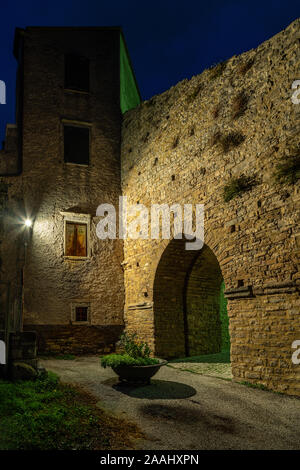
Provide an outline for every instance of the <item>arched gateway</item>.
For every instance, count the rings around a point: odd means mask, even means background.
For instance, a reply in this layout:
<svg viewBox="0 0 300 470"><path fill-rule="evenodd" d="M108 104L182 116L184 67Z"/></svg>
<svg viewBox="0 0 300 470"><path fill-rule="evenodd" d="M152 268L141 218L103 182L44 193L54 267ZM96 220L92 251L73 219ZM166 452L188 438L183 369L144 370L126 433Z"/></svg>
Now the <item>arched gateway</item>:
<svg viewBox="0 0 300 470"><path fill-rule="evenodd" d="M167 358L189 356L201 354L211 354L220 352L222 347L222 329L220 313L223 305L221 293L223 278L217 258L211 249L206 245L199 251L186 251L185 246L186 240L173 239L165 249L159 261L155 274L153 296L155 348L156 355Z"/></svg>

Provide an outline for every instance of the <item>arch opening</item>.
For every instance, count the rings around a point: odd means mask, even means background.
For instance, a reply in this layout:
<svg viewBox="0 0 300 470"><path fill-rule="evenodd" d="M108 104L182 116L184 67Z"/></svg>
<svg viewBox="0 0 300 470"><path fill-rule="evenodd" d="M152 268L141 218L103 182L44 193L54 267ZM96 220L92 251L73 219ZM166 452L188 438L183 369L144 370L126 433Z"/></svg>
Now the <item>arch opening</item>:
<svg viewBox="0 0 300 470"><path fill-rule="evenodd" d="M206 245L198 252L185 250L185 239L179 240L173 239L166 248L161 257L155 274L153 298L154 302L155 353L158 357L171 358L215 354L230 348L230 342L228 328L227 303L224 297L224 281L218 261L212 250Z"/></svg>

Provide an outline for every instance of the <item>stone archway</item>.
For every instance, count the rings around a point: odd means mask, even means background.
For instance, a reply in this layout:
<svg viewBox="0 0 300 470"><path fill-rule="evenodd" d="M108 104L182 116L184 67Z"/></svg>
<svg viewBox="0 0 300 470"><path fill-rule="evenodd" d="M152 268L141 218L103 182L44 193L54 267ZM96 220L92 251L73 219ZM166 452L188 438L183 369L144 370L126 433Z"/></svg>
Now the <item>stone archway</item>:
<svg viewBox="0 0 300 470"><path fill-rule="evenodd" d="M221 351L222 343L222 329L220 317L220 297L223 278L218 261L212 250L206 245L198 252L185 250L185 239L179 240L173 239L166 248L161 257L155 273L153 298L154 306L155 352L157 356L170 358L206 354L213 354Z"/></svg>

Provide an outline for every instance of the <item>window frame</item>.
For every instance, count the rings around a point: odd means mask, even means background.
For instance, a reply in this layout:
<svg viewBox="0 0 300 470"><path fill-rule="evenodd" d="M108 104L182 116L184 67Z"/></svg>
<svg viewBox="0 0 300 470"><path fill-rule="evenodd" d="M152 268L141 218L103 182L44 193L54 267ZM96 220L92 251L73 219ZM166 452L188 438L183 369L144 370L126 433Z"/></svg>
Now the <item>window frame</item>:
<svg viewBox="0 0 300 470"><path fill-rule="evenodd" d="M90 236L91 218L91 214L80 214L64 212L61 212L61 215L63 215L63 224L64 222L63 231L63 238L64 236L63 245L63 256L65 260L83 261L91 258L91 249ZM86 250L87 256L75 256L67 255L66 253L67 231L66 233L68 223L77 224L86 224Z"/></svg>
<svg viewBox="0 0 300 470"><path fill-rule="evenodd" d="M61 122L62 126L62 149L63 161L65 165L73 165L81 167L89 167L91 164L91 143L92 125L90 122L80 121L70 120L62 118ZM69 127L80 128L88 129L89 133L88 157L88 163L82 163L70 162L65 160L65 136L64 131L65 127Z"/></svg>
<svg viewBox="0 0 300 470"><path fill-rule="evenodd" d="M71 302L71 322L72 324L81 325L86 325L91 324L91 302L83 299L82 300L78 299ZM86 307L87 309L87 320L85 321L77 321L76 318L76 308L78 307Z"/></svg>

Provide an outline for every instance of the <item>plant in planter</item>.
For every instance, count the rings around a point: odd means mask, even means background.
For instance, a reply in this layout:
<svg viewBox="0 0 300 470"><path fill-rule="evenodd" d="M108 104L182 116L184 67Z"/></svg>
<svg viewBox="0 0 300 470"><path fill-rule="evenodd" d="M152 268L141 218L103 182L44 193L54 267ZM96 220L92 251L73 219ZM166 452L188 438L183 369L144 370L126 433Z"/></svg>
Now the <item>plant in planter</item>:
<svg viewBox="0 0 300 470"><path fill-rule="evenodd" d="M101 366L105 368L110 366L118 376L121 382L126 382L139 384L150 383L150 379L159 369L163 365L167 363L167 361L163 361L156 358L150 357L151 351L147 343L138 341L136 333L129 334L127 333L122 333L120 340L124 353L120 354L115 353L101 357Z"/></svg>

